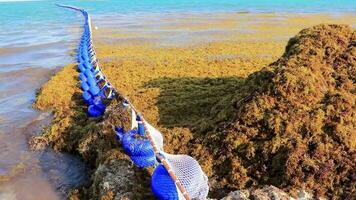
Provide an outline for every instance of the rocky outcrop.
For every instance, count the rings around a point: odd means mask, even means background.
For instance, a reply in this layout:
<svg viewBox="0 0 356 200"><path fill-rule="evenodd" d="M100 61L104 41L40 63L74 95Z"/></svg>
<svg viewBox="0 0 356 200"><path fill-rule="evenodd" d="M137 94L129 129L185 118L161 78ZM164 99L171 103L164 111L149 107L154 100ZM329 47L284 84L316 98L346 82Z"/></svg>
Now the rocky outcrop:
<svg viewBox="0 0 356 200"><path fill-rule="evenodd" d="M276 187L272 186L266 186L261 189L249 189L239 190L231 192L225 197L220 200L252 200L250 199L257 200L313 200L317 199L320 200L324 200L324 198L317 198L310 194L304 191L298 191L297 195L298 196L294 198L280 189Z"/></svg>

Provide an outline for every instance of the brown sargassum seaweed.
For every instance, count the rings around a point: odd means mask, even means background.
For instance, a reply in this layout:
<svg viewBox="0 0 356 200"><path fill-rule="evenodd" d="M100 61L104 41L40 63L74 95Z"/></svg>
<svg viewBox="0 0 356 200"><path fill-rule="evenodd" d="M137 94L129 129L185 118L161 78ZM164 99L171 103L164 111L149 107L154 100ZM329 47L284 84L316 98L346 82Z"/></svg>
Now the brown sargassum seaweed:
<svg viewBox="0 0 356 200"><path fill-rule="evenodd" d="M194 141L194 154L196 158L201 158L201 162L214 183L212 191L222 188L229 190L266 184L271 184L291 191L295 188L304 188L313 192L318 195L342 199L350 199L355 198L356 166L356 128L355 86L356 76L356 32L347 26L339 25L319 25L302 31L290 40L282 57L264 69L249 76L245 85L251 93L237 102L233 100L233 94L229 99L224 99L222 105L227 105L232 101L232 106L218 110L211 115L216 115L220 112L227 112L232 120L221 122L215 130L210 131ZM217 197L225 193L220 193L216 193Z"/></svg>
<svg viewBox="0 0 356 200"><path fill-rule="evenodd" d="M176 80L169 78L147 83L147 87L158 87L162 90L157 102L160 114L160 118L157 126L164 134L166 152L189 154L196 158L209 177L210 185L210 197L221 197L233 190L264 185L274 185L292 194L297 189L304 189L317 195L338 199L355 199L356 165L356 130L355 86L356 76L356 32L346 25L319 25L302 31L290 40L282 57L267 67L244 78L195 79L191 78L181 79L176 89L180 91L175 94L171 84ZM72 152L80 155L93 169L91 186L72 193L71 199L149 199L153 196L149 190L149 174L152 170L147 171L135 168L121 149L115 138L112 125L130 127L129 115L120 105L120 100L112 102L103 118L91 119L86 116L86 105L82 102L74 65L65 68L55 76L40 91L35 107L42 109L53 108L55 115L52 125L46 129L42 138L57 150ZM189 131L177 131L176 126L187 127ZM112 77L116 68L109 69L107 75ZM192 90L188 96L184 96L184 90ZM164 117L164 113L176 116L175 118ZM191 103L185 100L191 97Z"/></svg>

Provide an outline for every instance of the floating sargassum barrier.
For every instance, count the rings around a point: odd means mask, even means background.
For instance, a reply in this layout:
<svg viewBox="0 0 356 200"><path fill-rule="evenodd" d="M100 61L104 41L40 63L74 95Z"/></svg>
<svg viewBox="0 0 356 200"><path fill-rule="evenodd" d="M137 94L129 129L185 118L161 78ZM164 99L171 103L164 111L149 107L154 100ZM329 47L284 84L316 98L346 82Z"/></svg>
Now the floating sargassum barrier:
<svg viewBox="0 0 356 200"><path fill-rule="evenodd" d="M174 155L163 152L163 136L159 131L149 124L130 102L125 98L123 103L125 108L131 110L131 129L126 131L121 127L115 127L117 137L121 144L126 154L128 155L135 165L141 168L150 167L155 167L151 180L151 190L158 199L165 200L197 199L201 200L206 199L209 189L207 177L196 160L188 155ZM106 106L103 100L108 99L113 99L117 93L100 69L92 41L91 26L90 16L85 10L71 6L59 5L59 6L76 10L81 12L85 18L84 29L77 52L77 56L80 85L83 92L82 96L84 100L88 105L88 115L91 117L100 117L105 113Z"/></svg>

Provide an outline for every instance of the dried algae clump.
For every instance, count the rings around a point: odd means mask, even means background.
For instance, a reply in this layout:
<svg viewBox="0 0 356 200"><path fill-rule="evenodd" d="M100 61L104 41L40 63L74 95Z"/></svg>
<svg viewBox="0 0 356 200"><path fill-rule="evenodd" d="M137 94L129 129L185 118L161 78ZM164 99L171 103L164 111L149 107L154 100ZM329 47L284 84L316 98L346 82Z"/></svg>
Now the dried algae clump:
<svg viewBox="0 0 356 200"><path fill-rule="evenodd" d="M215 162L203 166L210 169L214 192L217 197L227 193L221 192L218 188L229 190L251 186L270 184L292 191L293 188L304 188L312 191L317 195L343 199L347 198L352 199L356 193L356 150L356 107L355 103L356 59L356 31L345 25L320 25L303 30L289 41L283 56L268 67L249 76L246 81L246 87L252 89L250 95L219 112L233 112L233 120L219 124L219 128L201 137L196 139L196 143L203 143L194 152L196 156L202 158L203 164L208 153Z"/></svg>
<svg viewBox="0 0 356 200"><path fill-rule="evenodd" d="M47 83L43 85L38 93L36 101L33 106L38 109L44 110L45 109L53 109L68 108L73 105L72 97L75 92L79 92L77 75L76 70L76 65L68 65L60 71L54 76Z"/></svg>

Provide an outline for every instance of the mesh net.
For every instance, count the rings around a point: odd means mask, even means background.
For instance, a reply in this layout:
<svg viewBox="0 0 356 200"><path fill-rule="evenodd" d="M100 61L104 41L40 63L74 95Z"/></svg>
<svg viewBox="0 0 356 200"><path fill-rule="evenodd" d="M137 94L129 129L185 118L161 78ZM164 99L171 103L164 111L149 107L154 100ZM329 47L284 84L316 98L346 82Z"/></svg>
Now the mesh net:
<svg viewBox="0 0 356 200"><path fill-rule="evenodd" d="M148 132L149 132L157 147L162 151L163 149L163 137L160 131L159 131L146 121L144 122ZM138 124L136 119L137 117L137 115L133 108L132 110L131 108L131 130L136 129L138 128Z"/></svg>
<svg viewBox="0 0 356 200"><path fill-rule="evenodd" d="M155 128L147 122L145 122L146 127L148 132L149 132L157 147L162 151L163 151L163 138L161 133Z"/></svg>
<svg viewBox="0 0 356 200"><path fill-rule="evenodd" d="M187 155L176 155L168 154L163 152L163 137L161 133L155 128L146 121L144 122L148 132L151 136L155 145L159 148L162 153L161 154L165 157L171 168L176 175L178 179L186 190L192 199L197 199L201 200L206 199L209 190L208 183L208 178L202 170L198 162L193 158ZM132 108L131 113L132 127L137 129L136 113ZM179 199L184 199L184 197L176 187L176 191L178 192ZM170 178L168 174L168 179Z"/></svg>
<svg viewBox="0 0 356 200"><path fill-rule="evenodd" d="M175 155L164 153L163 154L166 159L179 180L188 193L191 199L196 199L203 200L207 197L209 189L208 182L208 178L202 170L198 162L193 158L187 155Z"/></svg>
<svg viewBox="0 0 356 200"><path fill-rule="evenodd" d="M138 124L136 120L137 116L135 111L132 109L131 110L131 129L134 130L132 129L137 129L138 128Z"/></svg>

